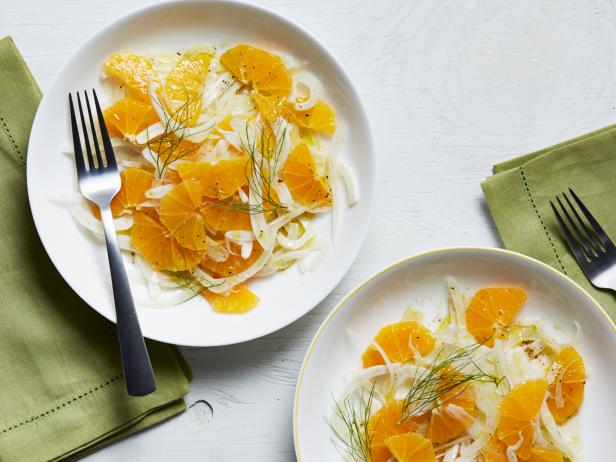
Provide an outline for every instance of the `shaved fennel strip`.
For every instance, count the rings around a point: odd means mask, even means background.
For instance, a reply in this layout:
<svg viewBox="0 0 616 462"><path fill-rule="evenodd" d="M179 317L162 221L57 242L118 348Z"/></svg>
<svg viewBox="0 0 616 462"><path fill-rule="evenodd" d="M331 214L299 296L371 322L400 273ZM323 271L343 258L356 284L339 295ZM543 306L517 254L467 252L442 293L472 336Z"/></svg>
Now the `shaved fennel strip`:
<svg viewBox="0 0 616 462"><path fill-rule="evenodd" d="M212 292L217 293L224 293L253 276L264 266L272 255L274 246L276 241L273 239L269 239L263 248L263 252L255 262L248 268L242 272L227 278L214 278L198 267L197 267L190 272L198 281ZM279 217L268 224L269 228L268 232L272 232L276 233L280 227L309 210L311 206L304 206Z"/></svg>

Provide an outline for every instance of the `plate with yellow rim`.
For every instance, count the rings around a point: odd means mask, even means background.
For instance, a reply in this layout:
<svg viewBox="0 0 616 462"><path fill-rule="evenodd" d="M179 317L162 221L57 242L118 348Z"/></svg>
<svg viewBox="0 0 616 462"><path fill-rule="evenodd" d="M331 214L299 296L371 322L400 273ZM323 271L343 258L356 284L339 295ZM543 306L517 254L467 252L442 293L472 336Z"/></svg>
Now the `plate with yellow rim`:
<svg viewBox="0 0 616 462"><path fill-rule="evenodd" d="M575 336L574 345L584 358L588 377L583 406L574 422L581 437L581 461L606 461L612 459L612 433L616 425L616 394L613 390L616 376L616 325L594 299L574 281L546 264L515 252L488 248L453 248L427 252L400 261L386 268L352 290L332 311L318 330L307 352L300 372L296 390L293 417L295 449L298 461L307 462L343 460L332 440L332 433L326 421L331 414L335 396L341 392L345 376L360 367L360 358L369 340L386 324L399 321L408 305L425 312L427 317L438 317L448 305L444 278L451 276L457 279L461 289L471 293L482 287L521 287L528 293L528 300L517 317L525 321L544 318L553 319L565 333Z"/></svg>
<svg viewBox="0 0 616 462"><path fill-rule="evenodd" d="M288 53L300 62L323 83L325 91L324 97L335 109L340 128L345 127L346 136L335 152L355 169L359 201L352 207L342 207L336 218L336 235L332 236L332 214L325 214L314 221L316 234L333 240L327 259L311 273L301 274L296 265L280 273L251 281L250 289L260 297L260 304L248 313L232 315L214 312L202 297L195 297L176 306L155 309L136 305L143 333L146 337L170 343L192 346L215 346L232 344L260 337L290 324L318 304L340 281L354 260L366 236L372 213L376 180L376 162L372 137L367 115L360 98L349 77L331 53L303 28L289 20L261 7L238 1L198 0L183 0L155 4L129 14L106 26L81 46L60 71L44 96L33 124L28 151L27 174L29 198L34 221L42 241L53 263L67 282L91 307L110 320L116 320L104 244L94 239L72 219L67 206L54 202L52 198L76 193L74 160L61 152L71 144L67 94L96 87L105 107L112 94L101 79L101 65L111 53L128 50L139 52L185 50L197 44L210 44L220 46L248 43L275 53ZM147 298L146 285L131 284L136 300ZM124 260L129 269L134 265L129 257Z"/></svg>

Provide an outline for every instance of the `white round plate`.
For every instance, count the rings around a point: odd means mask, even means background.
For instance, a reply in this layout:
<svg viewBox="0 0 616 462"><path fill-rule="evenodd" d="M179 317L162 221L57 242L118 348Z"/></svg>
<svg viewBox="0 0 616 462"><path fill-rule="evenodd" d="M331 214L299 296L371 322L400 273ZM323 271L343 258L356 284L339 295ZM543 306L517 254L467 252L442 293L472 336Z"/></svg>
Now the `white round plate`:
<svg viewBox="0 0 616 462"><path fill-rule="evenodd" d="M65 207L56 204L49 199L60 194L75 191L75 168L70 158L62 153L63 147L71 145L68 114L68 92L101 87L101 63L109 54L123 50L141 51L156 50L174 51L186 49L198 43L224 44L251 43L272 51L288 52L301 61L322 81L327 91L326 99L336 108L338 122L353 136L347 136L338 154L354 166L361 196L358 204L351 208L341 206L337 237L327 260L312 274L302 276L295 267L273 276L250 284L250 288L261 298L260 305L250 312L240 315L215 314L204 299L197 297L179 306L161 309L137 307L144 336L161 341L190 346L213 346L237 343L263 336L289 324L306 313L322 300L342 278L354 260L366 235L372 212L376 171L374 149L367 117L359 97L348 76L330 53L312 36L296 24L260 7L237 2L204 0L161 3L134 12L105 27L84 44L60 71L41 102L33 125L28 152L27 173L30 204L37 229L49 256L66 281L92 307L108 319L115 320L104 245L94 240L73 221ZM317 225L320 233L326 237L331 235L331 217L324 217ZM133 287L136 298L146 289Z"/></svg>
<svg viewBox="0 0 616 462"><path fill-rule="evenodd" d="M330 314L319 329L308 350L300 374L296 390L294 412L294 428L295 448L298 461L309 462L341 460L332 442L326 419L331 413L333 398L341 389L345 375L359 367L361 355L367 343L366 339L372 338L383 325L399 321L408 305L425 312L429 318L446 309L447 301L444 278L451 275L458 280L461 288L472 293L481 287L512 286L525 288L529 298L517 318L527 320L547 317L559 322L566 333L575 333L574 321L579 322L580 332L574 344L584 358L588 375L585 399L577 423L582 440L582 461L591 462L613 460L613 430L616 426L616 396L613 385L616 381L616 326L588 293L570 279L551 267L524 255L499 249L477 248L459 248L432 251L400 261L377 274L349 293ZM349 331L358 335L348 336Z"/></svg>

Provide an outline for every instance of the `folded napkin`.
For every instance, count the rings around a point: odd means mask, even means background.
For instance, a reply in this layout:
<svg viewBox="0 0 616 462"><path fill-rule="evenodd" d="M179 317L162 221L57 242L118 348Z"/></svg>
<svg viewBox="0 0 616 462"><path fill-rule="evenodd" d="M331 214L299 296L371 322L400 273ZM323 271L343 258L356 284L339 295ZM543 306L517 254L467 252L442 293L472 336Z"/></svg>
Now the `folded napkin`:
<svg viewBox="0 0 616 462"><path fill-rule="evenodd" d="M559 229L549 202L569 187L573 188L611 237L616 241L616 124L533 153L494 166L494 175L483 182L482 187L490 210L505 247L544 261L572 278L588 291L603 307L612 319L616 320L616 298L611 292L594 288L586 278L569 249Z"/></svg>
<svg viewBox="0 0 616 462"><path fill-rule="evenodd" d="M190 370L175 347L155 342L147 342L158 385L155 394L139 398L128 396L125 389L115 326L88 307L68 286L53 267L36 233L27 200L25 161L29 133L41 93L11 39L0 39L0 462L22 462L72 459L110 442L152 425L185 410L183 398L189 391Z"/></svg>

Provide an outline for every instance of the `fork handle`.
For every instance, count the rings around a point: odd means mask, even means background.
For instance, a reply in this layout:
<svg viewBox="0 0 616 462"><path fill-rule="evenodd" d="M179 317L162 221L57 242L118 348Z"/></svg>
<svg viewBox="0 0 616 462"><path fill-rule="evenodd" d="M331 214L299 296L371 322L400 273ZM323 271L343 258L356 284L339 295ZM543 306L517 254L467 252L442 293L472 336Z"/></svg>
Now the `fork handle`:
<svg viewBox="0 0 616 462"><path fill-rule="evenodd" d="M154 392L156 388L155 378L139 323L124 265L117 240L116 233L110 208L106 207L100 210L105 237L111 276L116 313L118 333L122 359L124 375L128 394L132 396L143 396Z"/></svg>

